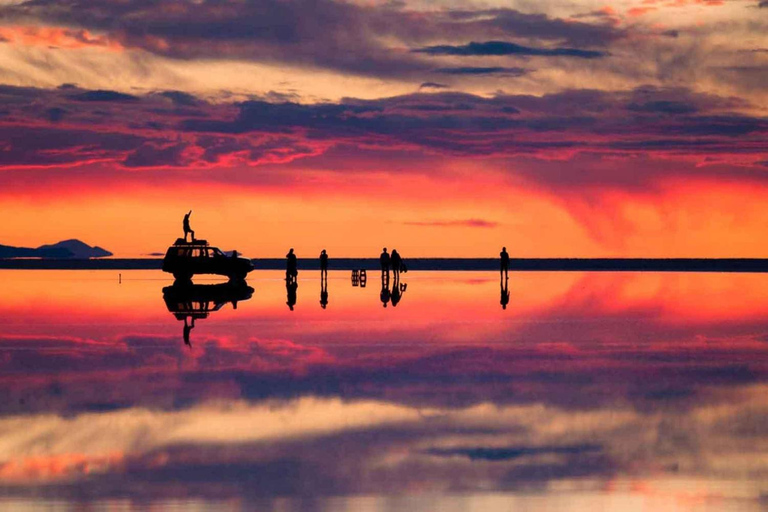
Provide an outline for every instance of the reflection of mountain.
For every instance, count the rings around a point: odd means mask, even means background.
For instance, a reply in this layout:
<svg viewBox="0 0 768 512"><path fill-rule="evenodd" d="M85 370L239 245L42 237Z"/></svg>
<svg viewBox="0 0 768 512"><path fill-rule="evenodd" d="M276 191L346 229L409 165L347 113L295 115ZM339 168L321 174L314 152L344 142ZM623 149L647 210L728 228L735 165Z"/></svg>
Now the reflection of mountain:
<svg viewBox="0 0 768 512"><path fill-rule="evenodd" d="M112 256L111 252L97 246L92 247L79 240L74 239L70 239L53 244L43 245L37 248L29 248L8 246L0 245L0 258L24 258L81 259L98 258Z"/></svg>
<svg viewBox="0 0 768 512"><path fill-rule="evenodd" d="M232 303L235 309L238 302L250 299L255 289L242 282L228 282L214 285L186 284L176 284L163 288L163 295L168 311L174 314L178 320L183 320L187 317L199 319L206 318L209 314L222 308L225 304Z"/></svg>

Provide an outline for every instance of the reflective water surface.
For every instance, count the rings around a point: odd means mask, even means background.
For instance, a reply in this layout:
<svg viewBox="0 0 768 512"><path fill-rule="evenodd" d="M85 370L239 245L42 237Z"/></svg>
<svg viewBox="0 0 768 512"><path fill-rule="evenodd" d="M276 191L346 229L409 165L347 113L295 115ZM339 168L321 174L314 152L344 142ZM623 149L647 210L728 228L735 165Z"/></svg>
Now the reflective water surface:
<svg viewBox="0 0 768 512"><path fill-rule="evenodd" d="M179 289L159 271L123 271L121 284L115 271L3 271L0 275L0 505L6 510L167 510L537 510L768 510L768 274L518 273L511 275L507 289L493 272L411 272L383 290L378 275L368 273L366 287L353 286L349 272L331 272L325 285L318 273L300 272L297 287L287 286L282 272L252 272L246 288L210 280Z"/></svg>

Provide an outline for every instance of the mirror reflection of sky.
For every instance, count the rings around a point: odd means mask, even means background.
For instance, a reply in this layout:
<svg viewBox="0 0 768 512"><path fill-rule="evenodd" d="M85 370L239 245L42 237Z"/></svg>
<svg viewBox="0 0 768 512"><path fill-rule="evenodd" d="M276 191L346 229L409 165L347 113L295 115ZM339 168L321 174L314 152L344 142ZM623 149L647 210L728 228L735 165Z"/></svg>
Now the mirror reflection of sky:
<svg viewBox="0 0 768 512"><path fill-rule="evenodd" d="M753 274L603 273L514 273L509 278L509 306L502 310L500 281L494 272L422 272L403 275L407 286L396 307L382 307L379 275L370 272L366 288L352 287L349 272L330 272L327 309L322 308L320 272L301 272L294 311L286 306L286 287L280 272L258 271L251 274L252 297L198 318L185 346L182 322L170 312L162 296L169 279L158 271L124 271L120 285L115 271L3 271L0 313L0 492L7 506L95 501L140 508L159 503L213 508L259 504L263 509L358 510L584 510L596 508L630 510L763 510L768 492L768 276Z"/></svg>

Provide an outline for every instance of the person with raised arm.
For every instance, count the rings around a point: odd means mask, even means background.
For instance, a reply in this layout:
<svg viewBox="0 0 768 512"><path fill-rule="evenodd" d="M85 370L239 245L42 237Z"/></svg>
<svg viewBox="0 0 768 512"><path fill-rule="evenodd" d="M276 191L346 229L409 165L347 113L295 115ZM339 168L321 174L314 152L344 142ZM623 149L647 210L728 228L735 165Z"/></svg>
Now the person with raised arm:
<svg viewBox="0 0 768 512"><path fill-rule="evenodd" d="M184 239L187 242L187 235L190 234L191 236L190 242L195 242L195 237L194 232L191 228L189 219L192 212L191 209L184 217L183 221Z"/></svg>

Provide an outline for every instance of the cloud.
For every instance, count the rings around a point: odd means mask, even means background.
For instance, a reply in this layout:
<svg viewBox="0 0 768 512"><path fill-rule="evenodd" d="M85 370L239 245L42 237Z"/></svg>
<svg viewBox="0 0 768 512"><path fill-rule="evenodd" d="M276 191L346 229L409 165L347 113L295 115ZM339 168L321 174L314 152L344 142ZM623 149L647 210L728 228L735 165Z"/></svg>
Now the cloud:
<svg viewBox="0 0 768 512"><path fill-rule="evenodd" d="M627 106L627 109L639 112L657 113L672 114L691 114L697 111L696 107L690 104L682 102L663 100L658 101L652 101L641 104L633 103Z"/></svg>
<svg viewBox="0 0 768 512"><path fill-rule="evenodd" d="M439 73L457 75L476 75L499 74L518 77L528 73L529 71L523 68L515 67L448 67L434 70Z"/></svg>
<svg viewBox="0 0 768 512"><path fill-rule="evenodd" d="M492 98L447 91L408 94L372 100L346 98L339 102L304 104L286 101L255 100L211 103L173 91L132 95L103 90L0 88L0 133L4 134L0 165L11 168L89 165L106 162L121 168L233 168L240 165L277 164L316 157L338 147L354 148L359 156L375 150L392 155L414 153L481 159L523 156L551 161L565 161L580 155L597 155L673 159L711 164L736 158L745 165L764 160L767 119L737 111L744 106L739 101L680 89L642 87L625 93L575 89L542 96L496 94ZM560 182L586 180L583 174L558 172ZM612 182L627 173L613 172ZM635 181L644 175L631 172Z"/></svg>
<svg viewBox="0 0 768 512"><path fill-rule="evenodd" d="M481 228L493 228L498 226L498 222L489 221L482 219L468 219L464 220L422 221L405 222L404 225L427 227L458 227Z"/></svg>
<svg viewBox="0 0 768 512"><path fill-rule="evenodd" d="M256 2L242 2L235 0L204 0L193 4L171 0L128 2L105 0L97 4L84 0L28 0L0 7L0 15L7 23L43 25L47 30L67 35L71 47L100 45L133 48L175 59L229 59L297 66L309 66L375 77L414 77L428 69L430 65L414 53L402 52L399 48L418 46L449 38L474 39L481 37L522 37L527 39L603 46L624 36L624 32L614 27L575 20L563 20L540 14L529 14L510 9L455 10L438 8L418 10L392 4L363 4L330 0L313 0L311 10L303 1L295 0ZM566 48L553 51L557 54L590 57L590 53ZM519 47L543 55L551 51ZM97 38L90 33L103 34Z"/></svg>
<svg viewBox="0 0 768 512"><path fill-rule="evenodd" d="M423 47L411 51L418 53L423 53L434 56L504 56L513 55L536 56L559 56L592 59L606 56L603 52L570 48L557 48L549 49L528 47L509 42L499 41L490 41L486 42L471 42L465 45L442 45Z"/></svg>
<svg viewBox="0 0 768 512"><path fill-rule="evenodd" d="M165 91L158 94L171 100L175 105L184 106L197 106L200 102L194 95L180 91Z"/></svg>
<svg viewBox="0 0 768 512"><path fill-rule="evenodd" d="M133 102L139 99L135 96L115 91L103 90L95 90L93 91L87 91L77 94L72 95L71 98L77 101L100 102Z"/></svg>
<svg viewBox="0 0 768 512"><path fill-rule="evenodd" d="M185 143L160 146L150 143L145 143L126 156L123 165L130 168L143 167L175 167L189 165L192 163L191 158L184 153L190 146Z"/></svg>
<svg viewBox="0 0 768 512"><path fill-rule="evenodd" d="M449 88L449 86L445 84L434 82L423 82L419 87L420 91L422 89L444 89Z"/></svg>
<svg viewBox="0 0 768 512"><path fill-rule="evenodd" d="M64 117L66 115L67 111L62 108L58 107L54 107L46 110L46 116L48 120L54 123L61 121Z"/></svg>

